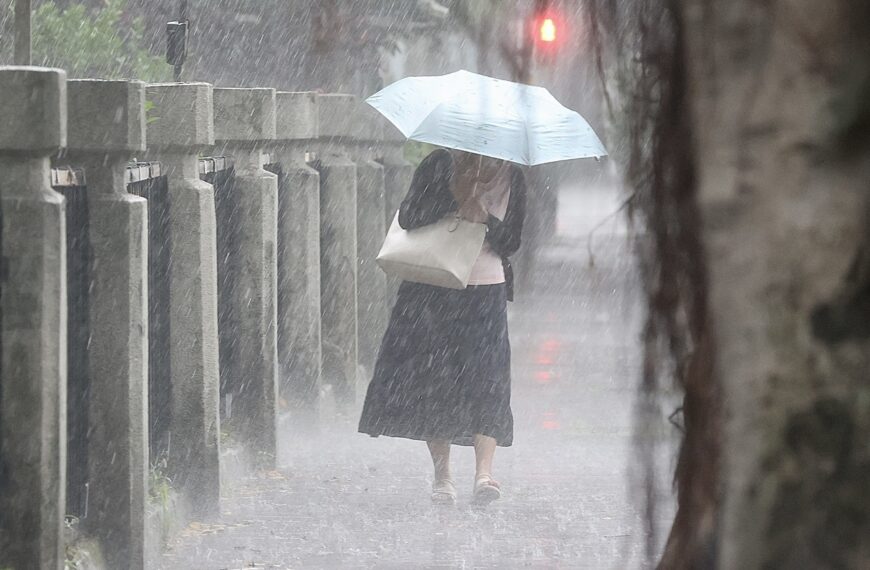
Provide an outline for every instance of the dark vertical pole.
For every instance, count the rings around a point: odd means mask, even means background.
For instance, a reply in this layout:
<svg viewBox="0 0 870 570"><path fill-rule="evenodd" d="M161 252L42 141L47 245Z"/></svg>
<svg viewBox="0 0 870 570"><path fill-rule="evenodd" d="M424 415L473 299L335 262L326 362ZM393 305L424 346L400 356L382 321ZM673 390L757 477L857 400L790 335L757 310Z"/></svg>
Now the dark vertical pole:
<svg viewBox="0 0 870 570"><path fill-rule="evenodd" d="M535 46L534 39L535 28L538 17L542 10L541 1L538 0L534 8L531 13L531 21L524 20L522 25L521 44L518 60L518 65L515 71L514 81L525 84L530 84L532 81L532 58Z"/></svg>
<svg viewBox="0 0 870 570"><path fill-rule="evenodd" d="M312 53L307 61L311 67L312 83L325 92L340 92L339 84L342 80L335 77L345 78L348 74L344 72L348 67L346 55L342 61L338 54L348 53L343 49L347 46L338 42L345 42L343 24L344 14L338 0L321 0L312 4Z"/></svg>
<svg viewBox="0 0 870 570"><path fill-rule="evenodd" d="M180 0L179 7L179 16L178 23L187 24L187 34L189 38L190 29L188 15L188 0ZM174 79L176 83L181 82L184 59L182 57L174 66Z"/></svg>
<svg viewBox="0 0 870 570"><path fill-rule="evenodd" d="M525 169L529 203L537 206L528 210L523 233L524 246L517 256L516 277L519 291L526 291L532 288L532 280L535 274L535 266L539 257L538 253L544 242L549 210L542 205L551 203L555 189L550 186L549 170L547 166L538 166ZM549 13L551 6L550 0L535 0L532 6L530 16L523 32L523 41L519 60L520 65L517 71L517 81L524 83L531 83L541 71L541 66L537 65L541 60L539 33L542 20Z"/></svg>
<svg viewBox="0 0 870 570"><path fill-rule="evenodd" d="M31 33L32 29L31 14L32 16L31 0L15 0L15 5L14 62L17 65L31 65L32 61L32 37Z"/></svg>
<svg viewBox="0 0 870 570"><path fill-rule="evenodd" d="M88 432L89 370L88 347L90 335L89 313L90 265L89 217L86 187L77 185L70 187L55 187L65 198L67 249L67 283L68 317L67 349L68 357L67 404L67 513L83 518L87 517L88 501Z"/></svg>

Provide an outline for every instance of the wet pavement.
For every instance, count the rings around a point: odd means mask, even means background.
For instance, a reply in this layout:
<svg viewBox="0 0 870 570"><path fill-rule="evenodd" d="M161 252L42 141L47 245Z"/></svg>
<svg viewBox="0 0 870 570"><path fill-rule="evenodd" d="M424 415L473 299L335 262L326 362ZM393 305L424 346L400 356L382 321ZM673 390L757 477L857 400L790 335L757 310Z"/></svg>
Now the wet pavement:
<svg viewBox="0 0 870 570"><path fill-rule="evenodd" d="M533 296L528 289L511 307L509 315L513 350L513 409L516 421L514 446L496 453L495 475L502 483L504 498L483 510L469 504L473 473L473 450L454 447L452 463L460 494L456 507L435 507L430 504L431 464L423 443L386 438L375 439L355 433L355 418L333 421L315 436L286 435L279 470L247 478L226 492L221 521L191 525L171 545L160 566L169 569L304 568L377 568L386 569L447 568L625 569L643 568L647 535L632 448L632 410L640 360L637 338L642 316L628 235L620 215L595 232L595 267L590 267L586 246L588 230L618 206L619 196L610 188L598 185L562 190L557 237L541 252L533 279ZM665 496L657 521L665 528L671 500ZM671 453L666 445L661 464L668 465Z"/></svg>

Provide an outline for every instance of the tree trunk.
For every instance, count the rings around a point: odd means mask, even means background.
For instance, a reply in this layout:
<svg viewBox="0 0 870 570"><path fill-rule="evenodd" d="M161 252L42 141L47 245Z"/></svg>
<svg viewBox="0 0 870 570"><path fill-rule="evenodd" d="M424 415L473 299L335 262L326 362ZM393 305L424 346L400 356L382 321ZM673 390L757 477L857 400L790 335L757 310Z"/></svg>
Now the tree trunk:
<svg viewBox="0 0 870 570"><path fill-rule="evenodd" d="M868 11L864 0L732 0L728 2L682 0L697 175L698 195L710 283L709 309L714 329L716 368L724 399L722 498L718 536L720 568L870 568L870 341L870 255L868 235L868 196L870 172L866 135L869 76Z"/></svg>

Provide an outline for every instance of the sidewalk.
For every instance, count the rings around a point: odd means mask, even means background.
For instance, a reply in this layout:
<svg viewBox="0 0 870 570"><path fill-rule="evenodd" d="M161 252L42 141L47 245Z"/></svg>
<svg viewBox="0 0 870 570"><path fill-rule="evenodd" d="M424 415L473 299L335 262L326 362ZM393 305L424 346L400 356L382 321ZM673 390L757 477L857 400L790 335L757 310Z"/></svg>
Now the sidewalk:
<svg viewBox="0 0 870 570"><path fill-rule="evenodd" d="M596 268L588 268L586 231L619 204L608 188L563 191L558 238L539 259L533 297L526 291L511 308L510 321L513 350L513 408L516 421L514 446L496 453L496 477L501 481L506 497L483 511L468 505L473 471L473 451L454 448L453 465L461 497L456 508L435 508L428 502L431 466L423 443L385 438L374 439L355 433L355 418L330 427L318 436L286 442L281 469L246 481L226 496L221 524L191 525L164 556L162 569L306 568L380 568L384 569L447 568L543 568L633 569L642 567L645 523L641 519L642 498L629 483L633 402L640 360L638 337L642 313L637 294L630 247L620 217L596 232Z"/></svg>

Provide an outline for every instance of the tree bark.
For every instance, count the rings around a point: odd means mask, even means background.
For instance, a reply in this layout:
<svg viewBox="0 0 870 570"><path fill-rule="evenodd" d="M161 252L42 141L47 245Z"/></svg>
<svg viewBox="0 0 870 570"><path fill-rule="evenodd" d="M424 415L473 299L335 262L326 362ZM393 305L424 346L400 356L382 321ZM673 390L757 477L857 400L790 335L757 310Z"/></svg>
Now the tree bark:
<svg viewBox="0 0 870 570"><path fill-rule="evenodd" d="M855 121L864 119L844 102L870 98L866 73L870 66L866 24L855 26L855 18L868 14L861 0L786 0L711 2L707 0L682 0L681 6L686 28L686 52L697 171L698 197L710 284L709 308L714 330L717 375L721 380L725 411L718 561L721 568L870 568L870 346L867 329L870 322L870 265L868 261L868 197L870 170L867 147L850 148Z"/></svg>

